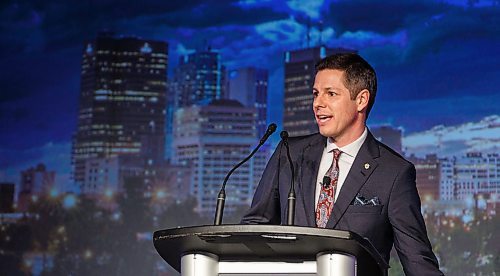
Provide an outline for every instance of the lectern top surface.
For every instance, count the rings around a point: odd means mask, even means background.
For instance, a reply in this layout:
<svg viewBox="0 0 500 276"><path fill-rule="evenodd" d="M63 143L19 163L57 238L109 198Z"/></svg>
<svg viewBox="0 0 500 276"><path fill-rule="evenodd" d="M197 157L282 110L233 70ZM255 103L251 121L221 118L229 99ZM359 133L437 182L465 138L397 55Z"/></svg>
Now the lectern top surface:
<svg viewBox="0 0 500 276"><path fill-rule="evenodd" d="M336 230L306 227L292 226L262 225L220 225L218 226L201 226L169 229L156 231L153 237L155 247L164 260L176 269L180 269L180 257L189 253L209 253L217 255L220 260L275 261L284 261L291 262L311 260L315 260L318 253L339 252L355 256L358 263L358 268L362 267L362 270L371 271L372 276L374 271L380 271L382 276L388 265L369 241L352 232ZM359 276L365 273L358 273Z"/></svg>

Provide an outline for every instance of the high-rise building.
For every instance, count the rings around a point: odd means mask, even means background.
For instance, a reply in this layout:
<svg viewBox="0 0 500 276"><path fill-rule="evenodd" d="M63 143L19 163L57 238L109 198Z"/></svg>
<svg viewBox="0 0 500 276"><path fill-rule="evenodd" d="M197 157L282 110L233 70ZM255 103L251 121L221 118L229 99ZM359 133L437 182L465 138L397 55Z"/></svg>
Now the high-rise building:
<svg viewBox="0 0 500 276"><path fill-rule="evenodd" d="M100 34L95 40L87 43L82 56L81 86L78 124L78 128L73 138L72 159L74 181L82 187L82 191L85 192L85 165L87 160L95 158L105 158L122 155L135 155L151 163L161 162L164 157L167 67L168 57L168 46L166 42L140 39L131 37L121 37L110 34Z"/></svg>
<svg viewBox="0 0 500 276"><path fill-rule="evenodd" d="M375 126L370 128L371 132L375 138L400 154L402 154L402 129L386 125L381 126Z"/></svg>
<svg viewBox="0 0 500 276"><path fill-rule="evenodd" d="M178 164L190 166L192 170L192 177L189 192L197 198L198 202L197 211L204 215L210 215L214 213L216 202L216 198L226 175L234 166L246 157L257 143L255 124L256 118L256 108L249 108L234 100L216 100L207 105L195 105L177 110L175 114L174 133L174 146L175 152L174 161ZM226 188L227 197L225 210L229 213L236 210L237 206L248 206L251 202L253 195L255 180L254 160L250 160L234 172L227 184Z"/></svg>
<svg viewBox="0 0 500 276"><path fill-rule="evenodd" d="M35 167L32 167L26 170L21 172L21 182L19 187L18 204L18 210L22 212L27 211L28 208L31 202L35 201L42 196L46 196L55 195L62 191L57 191L57 187L55 187L55 178L56 174L55 171L48 171L44 164L39 164Z"/></svg>
<svg viewBox="0 0 500 276"><path fill-rule="evenodd" d="M454 178L455 180L454 174L455 158L443 158L439 160L441 165L440 168L440 186L439 193L440 191L439 199L442 201L450 201L455 199L455 191Z"/></svg>
<svg viewBox="0 0 500 276"><path fill-rule="evenodd" d="M14 211L14 202L15 184L13 183L0 183L0 213L10 213Z"/></svg>
<svg viewBox="0 0 500 276"><path fill-rule="evenodd" d="M493 215L497 213L500 205L500 198L498 195L500 191L500 155L496 153L490 153L470 152L460 157L444 158L440 160L441 166L440 193L440 200L449 204L455 202L463 202L470 206L472 203L474 208L486 210L489 215Z"/></svg>
<svg viewBox="0 0 500 276"><path fill-rule="evenodd" d="M175 93L175 104L176 108L186 107L195 104L207 104L213 100L225 98L225 68L222 64L220 54L210 49L198 51L180 58L178 67L174 71L174 76L170 87Z"/></svg>
<svg viewBox="0 0 500 276"><path fill-rule="evenodd" d="M179 108L188 107L194 104L207 104L213 100L225 98L227 91L226 73L225 68L222 64L220 54L209 48L204 50L200 50L188 55L183 56L179 59L179 63L174 72L173 77L168 84L167 110L166 123L166 148L165 155L168 160L172 159L173 155L173 150L172 146L173 140L173 123L175 111Z"/></svg>
<svg viewBox="0 0 500 276"><path fill-rule="evenodd" d="M424 203L438 200L440 195L441 166L441 162L434 153L425 157L426 158L418 158L414 156L411 156L407 159L415 165L416 173L416 182L417 188L421 201Z"/></svg>
<svg viewBox="0 0 500 276"><path fill-rule="evenodd" d="M285 52L284 63L285 61L284 103L283 128L288 131L291 136L307 135L318 131L317 125L314 118L314 114L312 110L312 88L314 83L315 73L315 66L318 61L327 56L336 53L349 52L353 52L352 50L340 49L330 49L323 46L315 47Z"/></svg>
<svg viewBox="0 0 500 276"><path fill-rule="evenodd" d="M267 98L268 76L267 70L251 67L247 67L234 70L229 73L229 79L228 81L229 85L227 98L238 101L247 107L254 107L257 111L257 136L262 137L267 129Z"/></svg>
<svg viewBox="0 0 500 276"><path fill-rule="evenodd" d="M478 152L471 152L462 157L456 158L454 166L455 181L454 186L454 199L463 200L470 198L474 198L480 195L485 196L494 195L492 194L498 195L500 191L500 155L496 153L491 153L485 154Z"/></svg>
<svg viewBox="0 0 500 276"><path fill-rule="evenodd" d="M125 178L130 177L144 177L147 166L141 158L133 155L115 155L115 156L96 158L90 158L85 161L84 182L85 183L82 187L82 193L90 195L106 195L108 196L123 192L123 186Z"/></svg>

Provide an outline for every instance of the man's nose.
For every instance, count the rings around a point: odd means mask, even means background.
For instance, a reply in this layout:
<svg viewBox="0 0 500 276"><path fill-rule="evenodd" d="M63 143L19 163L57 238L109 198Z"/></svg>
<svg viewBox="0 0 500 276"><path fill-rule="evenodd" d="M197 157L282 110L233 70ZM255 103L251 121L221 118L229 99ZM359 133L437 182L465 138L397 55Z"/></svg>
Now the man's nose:
<svg viewBox="0 0 500 276"><path fill-rule="evenodd" d="M314 98L313 103L313 108L317 109L317 108L326 106L324 105L324 101L322 96L318 95L318 96Z"/></svg>

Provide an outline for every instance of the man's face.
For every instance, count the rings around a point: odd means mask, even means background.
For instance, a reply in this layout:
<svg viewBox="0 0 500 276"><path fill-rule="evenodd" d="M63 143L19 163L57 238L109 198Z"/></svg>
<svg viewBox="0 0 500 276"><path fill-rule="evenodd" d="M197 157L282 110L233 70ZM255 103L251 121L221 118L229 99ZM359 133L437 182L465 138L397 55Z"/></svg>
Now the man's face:
<svg viewBox="0 0 500 276"><path fill-rule="evenodd" d="M325 69L320 71L316 75L313 90L314 101L313 102L313 109L316 121L319 127L319 131L323 136L332 138L336 143L350 142L351 138L357 135L353 130L359 130L360 122L358 107L355 100L351 100L350 94L349 90L345 87L343 81L345 72L338 70ZM364 130L364 120L362 124Z"/></svg>

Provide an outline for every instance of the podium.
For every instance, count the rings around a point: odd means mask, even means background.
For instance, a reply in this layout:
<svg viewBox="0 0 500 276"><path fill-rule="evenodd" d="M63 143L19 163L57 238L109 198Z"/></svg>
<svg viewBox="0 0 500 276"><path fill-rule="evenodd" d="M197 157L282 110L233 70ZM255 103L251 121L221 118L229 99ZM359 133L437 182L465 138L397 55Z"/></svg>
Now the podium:
<svg viewBox="0 0 500 276"><path fill-rule="evenodd" d="M322 276L333 275L387 275L388 265L369 241L352 232L318 228L291 226L267 225L221 225L217 226L201 226L169 229L156 231L153 236L154 246L161 257L171 266L184 276L245 275L318 275Z"/></svg>

